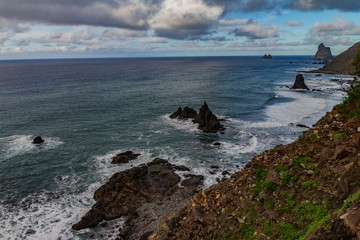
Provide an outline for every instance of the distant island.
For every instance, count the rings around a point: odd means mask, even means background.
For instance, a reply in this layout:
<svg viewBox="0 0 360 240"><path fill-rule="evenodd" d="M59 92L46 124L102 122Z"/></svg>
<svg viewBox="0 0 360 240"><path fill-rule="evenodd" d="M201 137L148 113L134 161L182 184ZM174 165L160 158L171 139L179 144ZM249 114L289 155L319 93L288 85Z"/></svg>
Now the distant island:
<svg viewBox="0 0 360 240"><path fill-rule="evenodd" d="M270 54L267 55L266 53L262 58L265 59L272 59L272 55Z"/></svg>
<svg viewBox="0 0 360 240"><path fill-rule="evenodd" d="M318 50L315 55L313 59L316 60L321 60L326 63L327 62L331 61L333 59L333 55L332 55L330 47L326 47L322 42L318 47Z"/></svg>

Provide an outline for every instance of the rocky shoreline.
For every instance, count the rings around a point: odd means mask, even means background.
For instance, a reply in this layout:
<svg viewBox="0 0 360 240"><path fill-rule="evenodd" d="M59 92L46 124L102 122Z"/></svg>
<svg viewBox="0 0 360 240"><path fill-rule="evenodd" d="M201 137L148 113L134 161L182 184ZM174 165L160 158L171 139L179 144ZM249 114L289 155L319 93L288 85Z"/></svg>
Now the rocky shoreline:
<svg viewBox="0 0 360 240"><path fill-rule="evenodd" d="M325 239L359 239L360 211L360 181L358 180L360 169L360 112L356 107L360 102L360 85L350 90L349 99L343 104L336 106L296 141L285 146L280 145L255 157L240 171L234 174L230 178L223 182L201 191L196 195L175 215L161 222L149 239Z"/></svg>

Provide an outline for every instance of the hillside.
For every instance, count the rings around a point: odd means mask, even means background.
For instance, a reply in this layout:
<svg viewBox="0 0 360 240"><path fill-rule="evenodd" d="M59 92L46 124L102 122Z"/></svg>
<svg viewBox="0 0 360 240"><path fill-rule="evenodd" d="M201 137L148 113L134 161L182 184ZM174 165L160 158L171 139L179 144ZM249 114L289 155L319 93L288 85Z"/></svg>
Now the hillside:
<svg viewBox="0 0 360 240"><path fill-rule="evenodd" d="M358 42L351 47L334 58L331 62L327 63L324 67L319 70L320 72L329 73L350 74L354 74L355 70L355 66L353 64L354 57L355 57L360 46L360 42Z"/></svg>
<svg viewBox="0 0 360 240"><path fill-rule="evenodd" d="M323 117L309 130L291 144L278 146L255 157L240 171L234 174L225 181L200 192L191 199L179 212L170 214L158 226L157 230L148 239L360 239L360 233L358 229L360 222L360 182L359 178L360 166L360 86L358 85L349 91L349 96L345 102L337 106Z"/></svg>

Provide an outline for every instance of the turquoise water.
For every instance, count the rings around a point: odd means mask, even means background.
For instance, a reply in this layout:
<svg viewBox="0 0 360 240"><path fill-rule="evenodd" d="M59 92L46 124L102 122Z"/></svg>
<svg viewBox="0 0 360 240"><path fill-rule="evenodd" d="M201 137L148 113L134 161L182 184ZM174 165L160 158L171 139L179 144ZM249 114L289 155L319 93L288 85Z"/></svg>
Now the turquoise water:
<svg viewBox="0 0 360 240"><path fill-rule="evenodd" d="M205 187L215 183L223 170L237 171L256 154L280 144L286 144L296 139L303 129L296 127L297 122L310 126L342 99L341 85L333 78L350 79L344 76L304 74L309 89L321 89L321 92L305 91L291 91L285 86L291 86L299 69L310 69L315 66L307 63L311 61L309 56L294 57L275 57L271 60L265 60L258 57L176 58L50 60L0 61L0 238L11 239L87 239L91 234L108 233L100 227L90 230L75 232L70 229L93 204L92 193L114 173L148 161L155 157L162 157L176 164L183 164L191 168L191 172L205 175ZM167 117L180 106L188 106L198 110L205 100L211 109L219 117L227 120L223 123L227 128L224 135L202 133L189 121L172 120ZM142 154L138 160L121 166L110 165L111 156L129 149ZM45 143L39 146L31 144L32 139L39 135L45 139ZM220 166L219 171L212 175L210 165ZM212 146L214 141L221 142L221 147Z"/></svg>

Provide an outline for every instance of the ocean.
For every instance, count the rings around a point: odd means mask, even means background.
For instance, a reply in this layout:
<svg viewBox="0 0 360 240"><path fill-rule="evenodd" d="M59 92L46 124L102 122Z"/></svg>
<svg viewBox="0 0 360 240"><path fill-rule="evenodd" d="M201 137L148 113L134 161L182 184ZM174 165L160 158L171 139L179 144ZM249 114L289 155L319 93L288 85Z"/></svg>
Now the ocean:
<svg viewBox="0 0 360 240"><path fill-rule="evenodd" d="M290 89L299 71L313 70L321 66L312 64L311 56L276 56L270 60L257 57L205 57L169 58L88 59L28 60L0 61L0 239L87 239L94 233L115 238L116 234L107 228L99 227L77 231L71 230L71 225L77 222L94 205L93 192L115 173L149 161L156 157L167 159L172 163L189 167L192 173L204 175L204 187L210 186L223 177L222 171L237 172L254 156L278 145L293 142L305 129L295 125L302 124L310 126L334 106L342 101L349 76L303 73L306 83L310 89L318 89L322 91L295 91ZM204 101L218 118L224 119L225 134L207 134L202 132L190 121L179 121L168 116L179 107L191 107L198 111ZM142 155L136 160L124 165L110 165L111 157L128 149ZM45 142L39 146L31 143L35 136L42 136ZM110 222L110 226L121 226L121 219ZM220 142L221 146L214 146L213 142ZM214 170L213 165L220 167Z"/></svg>

